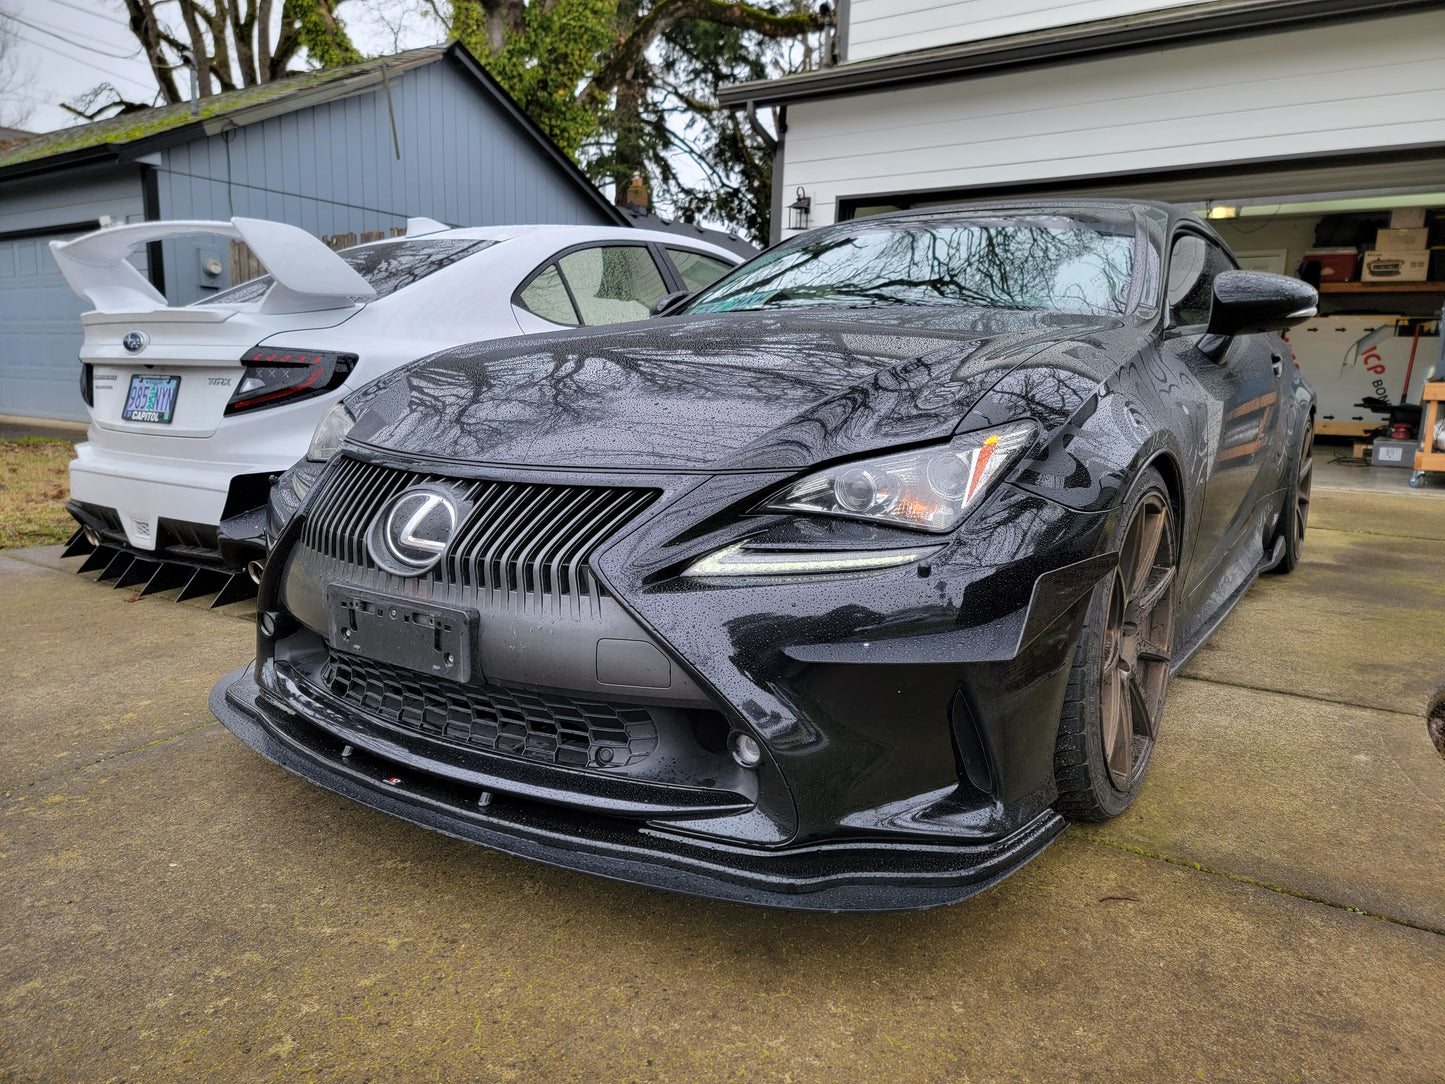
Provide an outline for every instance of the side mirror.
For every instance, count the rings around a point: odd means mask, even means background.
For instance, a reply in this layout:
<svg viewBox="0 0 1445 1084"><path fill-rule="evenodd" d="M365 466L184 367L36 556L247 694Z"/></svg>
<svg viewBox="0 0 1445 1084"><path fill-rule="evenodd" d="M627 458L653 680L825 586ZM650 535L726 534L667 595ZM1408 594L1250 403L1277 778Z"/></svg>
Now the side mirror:
<svg viewBox="0 0 1445 1084"><path fill-rule="evenodd" d="M657 317L663 315L692 295L690 291L680 291L667 294L657 300L651 307L649 317Z"/></svg>
<svg viewBox="0 0 1445 1084"><path fill-rule="evenodd" d="M1233 336L1285 330L1316 316L1319 292L1306 283L1286 276L1263 272L1231 270L1219 274L1214 281L1209 323L1198 344L1199 350L1217 361Z"/></svg>

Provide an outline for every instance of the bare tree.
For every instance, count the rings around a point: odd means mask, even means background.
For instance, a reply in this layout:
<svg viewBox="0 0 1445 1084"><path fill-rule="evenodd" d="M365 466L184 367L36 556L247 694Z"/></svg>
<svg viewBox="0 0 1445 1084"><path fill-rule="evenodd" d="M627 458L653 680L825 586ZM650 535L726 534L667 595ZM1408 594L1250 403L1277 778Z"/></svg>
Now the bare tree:
<svg viewBox="0 0 1445 1084"><path fill-rule="evenodd" d="M130 31L143 50L164 104L184 102L189 94L189 68L194 68L199 98L261 84L301 71L302 57L314 67L328 67L362 60L335 13L345 0L124 0ZM67 109L87 119L139 107L104 84Z"/></svg>
<svg viewBox="0 0 1445 1084"><path fill-rule="evenodd" d="M18 39L8 10L0 6L0 127L20 129L28 120L33 110L32 106L19 97L19 91L28 81L28 73L22 67L17 48Z"/></svg>

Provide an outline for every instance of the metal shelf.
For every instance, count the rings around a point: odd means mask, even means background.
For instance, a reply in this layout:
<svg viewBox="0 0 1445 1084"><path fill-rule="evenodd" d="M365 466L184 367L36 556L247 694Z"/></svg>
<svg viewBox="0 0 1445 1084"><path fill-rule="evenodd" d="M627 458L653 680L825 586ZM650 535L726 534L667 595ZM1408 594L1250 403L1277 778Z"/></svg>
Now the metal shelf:
<svg viewBox="0 0 1445 1084"><path fill-rule="evenodd" d="M1445 282L1360 283L1356 282L1323 283L1318 287L1320 294L1359 294L1438 293L1445 294Z"/></svg>

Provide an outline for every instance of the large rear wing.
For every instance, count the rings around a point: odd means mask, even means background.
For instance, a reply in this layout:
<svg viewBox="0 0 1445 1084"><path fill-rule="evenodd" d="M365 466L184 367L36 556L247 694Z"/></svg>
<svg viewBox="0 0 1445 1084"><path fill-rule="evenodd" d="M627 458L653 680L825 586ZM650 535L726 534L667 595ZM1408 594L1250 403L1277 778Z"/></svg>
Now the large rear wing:
<svg viewBox="0 0 1445 1084"><path fill-rule="evenodd" d="M172 221L150 222L106 228L66 242L49 242L55 259L72 290L103 312L151 311L168 306L165 298L125 258L145 244L175 237L200 234L228 237L246 244L275 281L264 302L266 312L297 312L350 304L375 296L375 289L344 260L312 234L287 223L236 217L229 221Z"/></svg>

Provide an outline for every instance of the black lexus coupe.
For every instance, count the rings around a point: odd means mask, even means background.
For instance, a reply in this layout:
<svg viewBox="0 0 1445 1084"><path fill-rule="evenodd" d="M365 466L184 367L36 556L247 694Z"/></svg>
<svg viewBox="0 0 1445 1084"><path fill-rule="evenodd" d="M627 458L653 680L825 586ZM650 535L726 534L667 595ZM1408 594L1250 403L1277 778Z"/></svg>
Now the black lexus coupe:
<svg viewBox="0 0 1445 1084"><path fill-rule="evenodd" d="M1261 572L1297 564L1310 500L1313 397L1277 332L1314 314L1316 292L1291 278L1238 270L1225 245L1194 215L1161 203L1083 200L961 206L852 221L791 238L645 323L460 347L417 362L357 391L322 421L307 460L281 479L272 501L275 540L260 589L257 662L224 678L211 697L218 718L255 751L318 784L419 825L559 866L697 895L791 908L889 910L951 903L987 887L1040 852L1067 822L1118 815L1137 794L1158 735L1168 681ZM565 311L571 287L560 274L550 286Z"/></svg>

